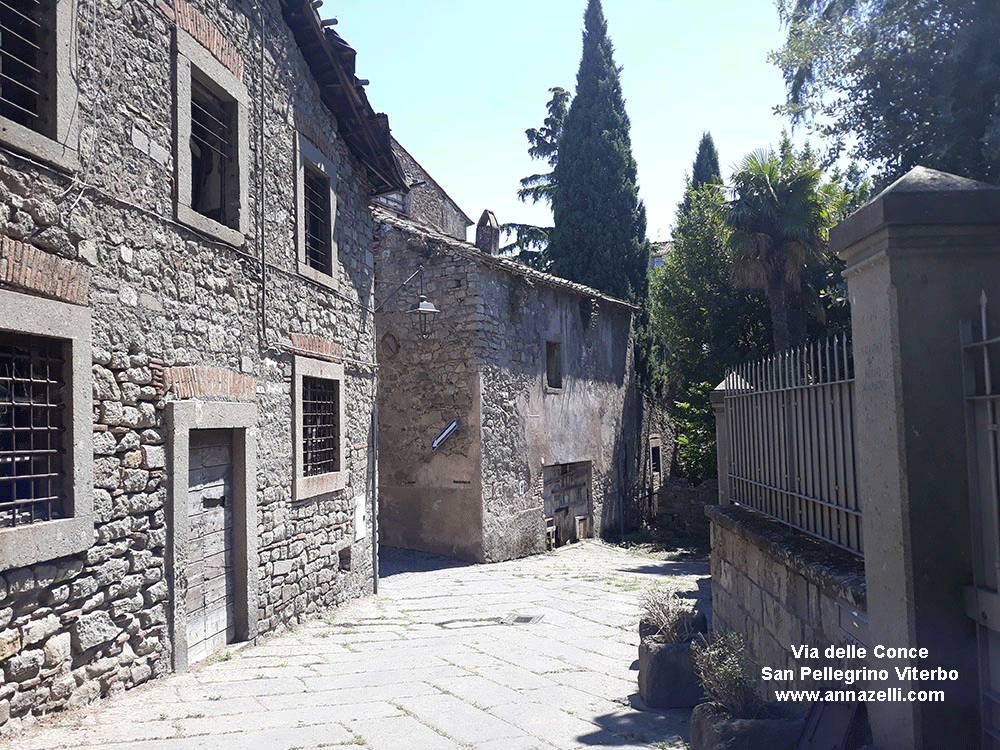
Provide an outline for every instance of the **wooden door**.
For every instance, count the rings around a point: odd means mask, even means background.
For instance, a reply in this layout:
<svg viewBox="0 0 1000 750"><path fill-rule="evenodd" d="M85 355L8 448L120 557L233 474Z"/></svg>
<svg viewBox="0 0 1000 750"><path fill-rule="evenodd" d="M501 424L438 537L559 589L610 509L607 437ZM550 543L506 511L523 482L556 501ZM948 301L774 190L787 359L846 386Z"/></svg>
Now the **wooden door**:
<svg viewBox="0 0 1000 750"><path fill-rule="evenodd" d="M186 570L187 589L186 594L188 663L193 663L208 656L234 640L233 519L233 501L232 430L191 430L189 442L189 483L188 502L189 540Z"/></svg>

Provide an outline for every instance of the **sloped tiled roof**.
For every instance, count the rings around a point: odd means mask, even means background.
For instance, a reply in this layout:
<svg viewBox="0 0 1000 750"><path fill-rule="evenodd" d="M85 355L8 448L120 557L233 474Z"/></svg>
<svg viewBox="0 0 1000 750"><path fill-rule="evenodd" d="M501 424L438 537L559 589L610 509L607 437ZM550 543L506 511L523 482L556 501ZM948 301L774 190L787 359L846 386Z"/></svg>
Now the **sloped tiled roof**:
<svg viewBox="0 0 1000 750"><path fill-rule="evenodd" d="M511 275L520 277L531 283L543 285L573 293L634 311L642 309L629 302L605 294L590 287L539 271L509 258L494 256L482 252L474 245L456 239L419 223L378 207L374 207L371 212L376 221L410 233L445 248L455 254L471 261L503 271Z"/></svg>
<svg viewBox="0 0 1000 750"><path fill-rule="evenodd" d="M316 9L317 5L309 0L281 0L283 14L320 89L322 99L339 123L341 135L368 171L375 194L407 190L406 182L400 166L392 151L387 114L375 113L367 98L363 83L355 74L356 52L328 25L324 25Z"/></svg>

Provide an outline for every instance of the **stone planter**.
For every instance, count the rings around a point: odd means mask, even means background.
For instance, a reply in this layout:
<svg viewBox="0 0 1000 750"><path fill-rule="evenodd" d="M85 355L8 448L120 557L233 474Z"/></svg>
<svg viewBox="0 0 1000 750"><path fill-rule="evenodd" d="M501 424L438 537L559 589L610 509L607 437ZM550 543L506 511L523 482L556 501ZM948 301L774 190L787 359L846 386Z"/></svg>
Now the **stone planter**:
<svg viewBox="0 0 1000 750"><path fill-rule="evenodd" d="M715 704L705 703L695 706L690 723L690 750L794 750L805 724L805 717L796 715L784 704L767 704L770 718L754 719L734 719L723 709Z"/></svg>
<svg viewBox="0 0 1000 750"><path fill-rule="evenodd" d="M691 643L671 644L663 643L651 638L643 638L639 648L639 667L638 682L640 695L647 706L653 708L677 708L694 706L703 699L703 692L700 680L695 671L691 650Z"/></svg>

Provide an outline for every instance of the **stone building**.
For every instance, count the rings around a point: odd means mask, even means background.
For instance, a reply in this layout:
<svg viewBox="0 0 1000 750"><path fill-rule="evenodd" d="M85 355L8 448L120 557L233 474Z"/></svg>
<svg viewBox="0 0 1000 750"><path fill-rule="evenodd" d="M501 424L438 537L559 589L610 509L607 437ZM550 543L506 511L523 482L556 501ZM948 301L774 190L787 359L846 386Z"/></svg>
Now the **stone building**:
<svg viewBox="0 0 1000 750"><path fill-rule="evenodd" d="M418 549L475 561L498 561L543 551L546 546L638 524L638 469L644 457L640 438L641 408L633 370L632 305L581 285L540 272L498 255L499 227L488 210L477 225L477 246L464 242L455 221L435 207L455 205L440 197L380 208L374 212L379 228L376 256L379 311L376 316L379 367L379 537L382 544ZM431 334L424 338L415 331L408 309L417 290L438 308ZM410 294L392 294L409 278ZM429 215L420 214L420 205L435 206Z"/></svg>
<svg viewBox="0 0 1000 750"><path fill-rule="evenodd" d="M392 138L392 150L406 178L408 192L396 191L375 198L375 203L403 216L418 217L420 222L462 241L467 238L467 228L474 223L434 179L396 139Z"/></svg>
<svg viewBox="0 0 1000 750"><path fill-rule="evenodd" d="M257 4L177 0L13 0L0 9L0 42L6 73L0 87L0 671L0 733L23 719L125 689L204 657L225 644L281 628L319 609L371 591L374 583L375 395L372 196L407 189L391 147L386 118L373 112L355 75L354 51L321 22L308 0L262 0Z"/></svg>

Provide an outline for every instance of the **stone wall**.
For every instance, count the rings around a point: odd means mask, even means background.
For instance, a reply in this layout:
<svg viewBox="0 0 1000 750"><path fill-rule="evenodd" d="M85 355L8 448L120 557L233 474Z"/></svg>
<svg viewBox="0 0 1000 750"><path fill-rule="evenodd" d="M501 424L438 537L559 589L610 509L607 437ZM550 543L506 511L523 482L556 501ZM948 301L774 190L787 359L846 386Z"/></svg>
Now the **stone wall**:
<svg viewBox="0 0 1000 750"><path fill-rule="evenodd" d="M386 544L417 548L479 561L509 559L545 549L545 529L542 502L543 467L581 462L591 463L592 533L616 532L623 524L636 524L640 418L632 366L631 310L626 306L578 285L526 270L512 261L484 255L474 247L385 212L380 212L378 298L387 301L378 318L380 378L379 412L380 538ZM440 309L433 334L425 341L414 335L408 309L420 288L417 278L394 298L389 295L422 264L424 295ZM546 341L560 343L563 381L560 388L546 387ZM458 429L435 450L430 450L434 438L455 418Z"/></svg>
<svg viewBox="0 0 1000 750"><path fill-rule="evenodd" d="M840 647L856 641L867 643L867 624L854 613L866 611L864 563L852 554L806 536L737 505L706 507L711 523L711 558L713 631L732 631L744 634L750 653L759 667L794 671L794 680L761 681L762 693L767 700L774 700L774 690L801 690L844 689L844 683L800 680L800 667L843 669L859 669L869 666L864 660L825 658L821 652L829 646ZM794 659L792 646L807 645L821 649L819 659ZM867 683L861 682L856 687L863 690Z"/></svg>
<svg viewBox="0 0 1000 750"><path fill-rule="evenodd" d="M473 223L407 150L393 139L393 151L400 163L408 182L412 187L403 199L404 212L407 216L454 238L465 241L467 237L467 227Z"/></svg>
<svg viewBox="0 0 1000 750"><path fill-rule="evenodd" d="M711 479L693 486L686 479L679 477L669 477L665 483L658 489L656 507L656 525L658 530L669 533L676 537L695 537L709 539L709 522L705 512L705 507L718 503L718 480Z"/></svg>
<svg viewBox="0 0 1000 750"><path fill-rule="evenodd" d="M505 559L544 550L544 520L540 508L543 467L584 462L591 463L590 509L593 535L617 534L623 525L636 525L636 513L629 512L638 499L629 489L637 484L639 410L634 379L630 310L618 304L520 278L499 267L483 265L480 274L482 373L484 532L487 559ZM562 388L546 386L546 341L558 342L562 364Z"/></svg>
<svg viewBox="0 0 1000 750"><path fill-rule="evenodd" d="M379 402L379 532L381 544L418 549L464 559L482 561L481 447L478 362L479 356L477 299L478 269L459 258L445 254L424 238L383 222L380 226L377 254L379 304L385 303L378 316ZM390 298L400 285L424 264L423 289L426 296L438 309L431 334L425 341L416 333L414 316L405 311L415 302L422 284L417 277ZM435 451L432 442L455 419L458 427Z"/></svg>
<svg viewBox="0 0 1000 750"><path fill-rule="evenodd" d="M92 342L94 543L79 554L0 571L0 732L37 715L137 685L168 670L176 656L169 618L168 567L183 556L169 546L172 432L165 416L168 404L184 399L256 406L256 473L246 502L257 513L255 557L247 574L256 597L248 616L259 632L275 631L325 607L373 590L370 519L373 487L374 322L371 314L373 225L367 206L369 188L363 169L340 137L276 3L262 3L267 39L265 110L260 111L256 10L231 3L174 2L191 32L206 42L208 53L240 70L251 101L248 121L265 138L248 137L249 182L240 204L250 230L237 245L213 240L174 219L173 38L178 18L164 3L80 0L73 18L79 63L79 172L70 174L0 146L0 237L0 284L24 298L52 297L90 308L92 330L80 333ZM293 496L292 378L294 353L321 358L342 351L346 489L303 500ZM295 187L296 121L327 137L337 198L335 278L324 286L297 274ZM58 260L87 290L81 298L44 275L25 273L25 257L41 253ZM293 334L309 335L331 344L309 352L293 346ZM353 548L351 571L339 570L340 550ZM17 528L4 530L0 544L17 544ZM258 262L262 233L266 264ZM263 180L263 224L259 224Z"/></svg>

